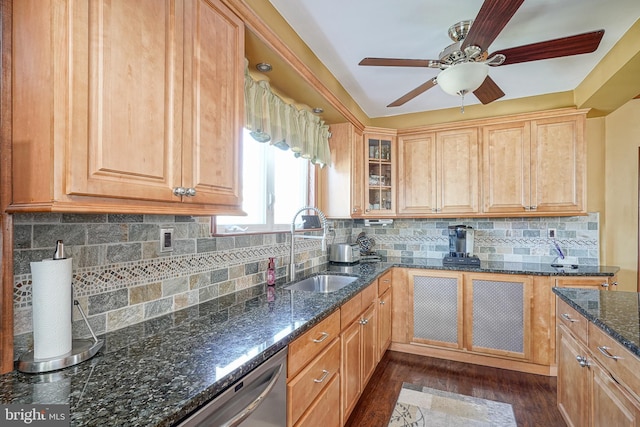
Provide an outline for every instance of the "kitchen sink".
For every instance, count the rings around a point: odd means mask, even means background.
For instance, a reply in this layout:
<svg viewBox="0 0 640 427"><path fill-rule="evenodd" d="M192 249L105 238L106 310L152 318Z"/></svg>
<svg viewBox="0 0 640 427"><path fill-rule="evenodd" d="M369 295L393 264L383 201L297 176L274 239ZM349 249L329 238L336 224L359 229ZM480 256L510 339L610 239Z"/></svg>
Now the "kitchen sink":
<svg viewBox="0 0 640 427"><path fill-rule="evenodd" d="M358 279L357 277L337 275L321 274L307 278L286 287L284 288L293 291L303 291L319 293L329 293L337 291L352 283Z"/></svg>

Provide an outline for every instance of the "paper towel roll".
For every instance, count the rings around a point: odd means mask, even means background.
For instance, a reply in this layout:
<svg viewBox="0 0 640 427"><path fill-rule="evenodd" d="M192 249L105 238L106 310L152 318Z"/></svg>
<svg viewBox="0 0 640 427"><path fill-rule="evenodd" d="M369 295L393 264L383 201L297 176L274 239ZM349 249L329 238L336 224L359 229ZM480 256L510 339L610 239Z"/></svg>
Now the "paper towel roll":
<svg viewBox="0 0 640 427"><path fill-rule="evenodd" d="M31 262L32 284L33 329L34 349L34 360L38 360L54 358L64 355L72 350L72 288L71 284L72 278L72 258L57 260L44 260L40 262Z"/></svg>

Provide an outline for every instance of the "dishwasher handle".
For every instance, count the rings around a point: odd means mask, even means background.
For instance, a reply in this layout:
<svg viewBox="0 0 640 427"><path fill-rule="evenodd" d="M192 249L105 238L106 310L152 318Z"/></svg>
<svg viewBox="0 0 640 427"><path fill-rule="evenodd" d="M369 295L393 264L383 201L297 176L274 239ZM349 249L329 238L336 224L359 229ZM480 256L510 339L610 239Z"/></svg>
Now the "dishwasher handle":
<svg viewBox="0 0 640 427"><path fill-rule="evenodd" d="M277 370L269 382L263 390L256 399L255 399L249 404L240 412L229 420L222 424L220 427L235 427L237 426L254 412L262 402L272 389L276 383L282 372L284 365L280 364L277 368Z"/></svg>

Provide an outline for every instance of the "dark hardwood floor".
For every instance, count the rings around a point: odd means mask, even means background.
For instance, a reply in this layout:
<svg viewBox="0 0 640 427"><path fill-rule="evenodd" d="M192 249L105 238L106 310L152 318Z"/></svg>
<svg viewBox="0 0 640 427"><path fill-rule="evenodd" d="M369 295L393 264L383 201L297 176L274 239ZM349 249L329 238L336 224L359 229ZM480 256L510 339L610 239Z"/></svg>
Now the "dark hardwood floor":
<svg viewBox="0 0 640 427"><path fill-rule="evenodd" d="M346 424L347 427L381 427L387 425L401 387L403 382L512 404L518 427L545 427L566 426L556 406L556 378L457 362L391 351L387 351L374 373L357 405Z"/></svg>

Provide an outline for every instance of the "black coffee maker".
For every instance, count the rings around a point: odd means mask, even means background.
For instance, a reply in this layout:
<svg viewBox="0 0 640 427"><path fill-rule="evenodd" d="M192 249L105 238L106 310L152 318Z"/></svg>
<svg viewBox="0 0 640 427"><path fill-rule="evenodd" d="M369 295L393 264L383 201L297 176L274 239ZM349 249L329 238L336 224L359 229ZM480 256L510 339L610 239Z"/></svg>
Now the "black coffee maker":
<svg viewBox="0 0 640 427"><path fill-rule="evenodd" d="M447 265L480 266L480 261L478 257L472 254L474 243L474 231L472 227L464 225L454 225L448 227L449 243L449 254L444 257L443 264Z"/></svg>

